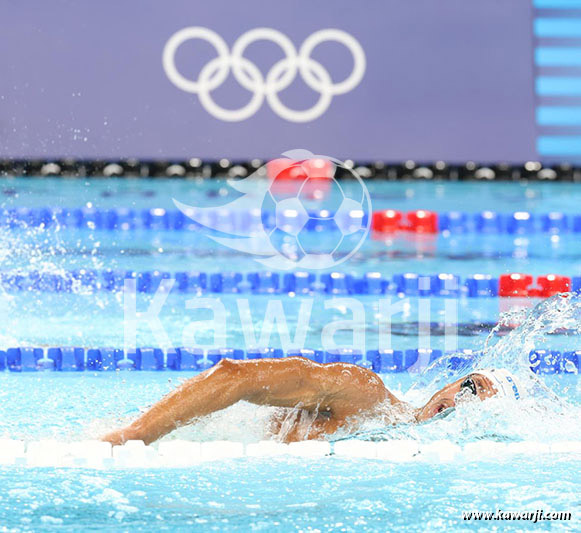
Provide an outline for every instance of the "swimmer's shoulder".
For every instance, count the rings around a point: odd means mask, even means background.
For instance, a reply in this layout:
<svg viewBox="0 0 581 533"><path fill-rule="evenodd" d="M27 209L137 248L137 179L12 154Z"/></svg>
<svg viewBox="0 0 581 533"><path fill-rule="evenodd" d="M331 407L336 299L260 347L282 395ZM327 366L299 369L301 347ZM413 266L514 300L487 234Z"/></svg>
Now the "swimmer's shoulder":
<svg viewBox="0 0 581 533"><path fill-rule="evenodd" d="M364 410L371 409L383 403L388 400L393 403L400 402L389 391L385 386L381 378L373 371L354 364L344 363L330 363L324 365L325 378L334 397L348 403L357 410Z"/></svg>

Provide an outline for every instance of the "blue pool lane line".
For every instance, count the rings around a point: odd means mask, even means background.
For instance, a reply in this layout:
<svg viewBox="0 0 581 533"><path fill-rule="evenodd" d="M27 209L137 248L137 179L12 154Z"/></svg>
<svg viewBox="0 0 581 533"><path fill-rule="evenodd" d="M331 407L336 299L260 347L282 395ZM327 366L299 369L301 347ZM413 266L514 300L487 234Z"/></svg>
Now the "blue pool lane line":
<svg viewBox="0 0 581 533"><path fill-rule="evenodd" d="M55 209L47 208L12 208L0 210L0 227L17 229L38 228L80 229L111 231L153 230L158 231L212 231L192 221L179 210L155 208L138 210L123 208L100 209L90 208ZM489 211L470 213L460 211L438 212L438 231L459 234L465 233L488 234L508 234L513 235L543 233L581 233L581 214L560 212L534 213L523 211L508 213ZM276 227L283 231L296 229L297 218L290 213L287 217L280 215L277 219L274 213L264 213L260 216L255 216L250 213L221 209L214 212L215 218L209 223L222 232L251 232L261 229L261 223L266 230ZM574 153L581 148L581 136L541 137L540 145L548 151L560 149ZM561 116L564 121L578 120L579 114L576 107L544 106L539 108L539 117L555 123ZM339 227L330 230L326 221L334 215L326 210L309 212L309 219L301 230L316 232L339 231ZM343 221L347 226L366 227L367 215L362 216L360 211L342 213Z"/></svg>
<svg viewBox="0 0 581 533"><path fill-rule="evenodd" d="M198 349L177 348L166 351L160 348L140 348L127 353L123 349L107 348L54 347L50 348L14 347L0 351L0 371L20 372L35 371L46 371L93 372L123 370L173 371L204 371L224 359L244 360L301 356L319 363L350 363L370 368L379 373L395 373L421 370L446 355L448 367L453 370L460 370L467 367L478 356L478 352L468 350L447 354L438 349L370 350L364 354L360 351L346 348L325 351L308 349L292 350L285 353L279 348L255 348L246 350L229 348L204 350ZM578 374L581 370L581 350L564 351L539 349L530 351L529 360L532 371L539 374Z"/></svg>

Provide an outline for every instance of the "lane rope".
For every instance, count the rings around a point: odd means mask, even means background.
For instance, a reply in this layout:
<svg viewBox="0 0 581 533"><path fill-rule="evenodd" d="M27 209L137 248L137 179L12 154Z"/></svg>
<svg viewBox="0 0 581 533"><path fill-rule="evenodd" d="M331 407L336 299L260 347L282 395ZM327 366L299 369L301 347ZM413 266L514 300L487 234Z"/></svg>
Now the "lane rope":
<svg viewBox="0 0 581 533"><path fill-rule="evenodd" d="M260 170L266 162L258 158L247 160L231 160L226 157L212 160L204 160L198 157L170 161L140 160L136 158L112 160L76 160L71 158L42 160L36 159L0 159L0 176L83 177L159 177L188 179L195 178L242 178ZM502 181L529 181L549 182L556 181L581 183L581 167L567 163L551 165L544 165L540 162L530 161L520 165L511 165L504 163L486 166L470 162L462 164L437 161L430 164L423 164L409 160L399 163L379 161L368 163L346 160L342 165L338 165L335 171L335 178L352 177L348 169L353 169L360 177L396 181L424 182L435 181L475 181L479 182Z"/></svg>
<svg viewBox="0 0 581 533"><path fill-rule="evenodd" d="M406 212L391 209L373 211L372 215L371 228L376 235L400 232L427 234L502 234L517 235L581 233L581 214L569 214L561 212L537 213L522 211L507 213L484 211L477 213L455 211L438 213L423 209ZM15 228L49 228L53 227L78 229L131 231L136 230L177 231L199 231L204 227L176 209L153 208L144 209L83 207L79 208L33 208L19 207L0 210L0 227ZM216 207L215 212L203 215L208 218L207 227L224 232L250 232L278 228L293 235L300 231L315 232L342 231L338 228L361 228L367 225L367 214L359 210L342 211L333 213L325 209L305 212L304 216L298 216L294 210L284 210L276 212L237 211ZM336 224L328 224L329 220L335 220Z"/></svg>
<svg viewBox="0 0 581 533"><path fill-rule="evenodd" d="M179 347L167 350L154 347L138 348L132 351L126 351L120 348L87 348L66 346L45 348L35 347L12 347L0 351L0 371L21 372L55 371L60 372L92 372L125 370L166 371L204 371L224 359L244 360L301 356L319 363L349 363L369 368L378 373L419 372L446 354L448 358L446 364L450 370L461 370L468 367L479 356L480 352L467 349L456 352L446 353L439 349L369 350L365 352L347 347L330 350L308 349L298 349L285 352L281 349L269 347L244 349L234 348L208 349ZM581 349L568 351L537 349L530 351L529 360L533 372L539 374L578 374L581 370Z"/></svg>
<svg viewBox="0 0 581 533"><path fill-rule="evenodd" d="M393 295L401 297L486 298L499 297L528 297L547 298L559 293L581 291L581 276L567 276L550 274L534 277L530 274L516 273L503 274L498 277L478 273L464 277L449 273L428 274L412 273L396 273L389 277L379 272L369 272L359 275L336 272L317 274L307 271L284 273L270 271L250 272L185 272L77 269L58 273L38 271L0 271L0 289L9 292L62 292L69 293L103 291L119 292L123 290L126 280L134 280L136 292L154 294L158 289L188 294L208 293L221 294L236 294L241 293L306 295L317 294L340 295Z"/></svg>
<svg viewBox="0 0 581 533"><path fill-rule="evenodd" d="M18 467L88 468L101 469L128 468L185 468L212 462L248 458L296 457L324 460L341 459L361 459L400 463L432 463L498 461L506 461L544 456L581 456L581 441L563 441L547 442L531 441L501 442L490 440L482 440L461 445L448 440L425 442L403 439L380 441L369 441L350 439L333 442L312 440L286 444L275 441L263 441L247 443L231 441L214 441L198 442L182 440L166 440L147 446L142 441L132 440L121 446L113 446L109 443L93 440L66 442L51 440L24 441L0 438L0 465Z"/></svg>

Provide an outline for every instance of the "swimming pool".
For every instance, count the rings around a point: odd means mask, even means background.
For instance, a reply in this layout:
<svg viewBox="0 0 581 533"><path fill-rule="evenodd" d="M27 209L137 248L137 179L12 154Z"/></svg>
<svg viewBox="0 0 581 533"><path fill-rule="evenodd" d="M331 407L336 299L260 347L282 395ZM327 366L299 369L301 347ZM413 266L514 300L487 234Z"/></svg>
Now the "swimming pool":
<svg viewBox="0 0 581 533"><path fill-rule="evenodd" d="M158 530L419 530L465 527L461 511L530 510L572 511L574 520L555 525L577 530L580 480L576 453L560 451L563 442L581 440L579 421L581 390L576 373L552 374L540 377L547 388L536 400L529 399L529 415L491 400L484 409L466 405L447 418L420 426L385 429L369 426L351 441L413 440L428 448L416 459L399 462L340 455L307 458L293 456L245 457L203 462L189 467L101 465L100 469L25 465L1 465L0 523L8 529L33 530L63 527ZM251 257L223 248L198 231L153 228L120 230L50 225L46 228L1 224L0 241L3 273L41 272L69 279L78 271L166 272L249 273L266 270ZM33 442L48 440L75 442L92 438L132 417L192 373L167 369L162 371L0 372L0 437ZM537 276L554 272L573 277L581 275L581 247L576 230L487 234L469 231L419 235L402 234L367 239L354 258L335 269L358 278L375 271L387 279L401 273L456 274L463 280L477 274L524 272ZM423 341L432 350L449 350L449 302L455 303L455 323L460 324L453 338L458 350L471 350L479 363L526 371L530 349L580 351L578 328L579 306L575 298L549 302L519 329L494 336L482 355L486 339L499 318L499 297L469 297L464 290L458 298L431 294L428 327L418 302L429 299L406 293L407 307L393 318L391 349L416 350ZM88 350L123 347L123 299L117 291L82 283L57 291L50 283L17 288L3 277L2 347L81 347L88 358ZM37 208L133 209L174 209L172 198L191 205L219 206L235 197L224 180L83 180L6 178L2 183L4 209ZM369 181L373 209L463 211L528 212L538 217L554 211L576 215L581 194L575 185L555 183L410 183ZM268 409L239 405L170 436L190 441L235 441L250 445L263 439ZM319 289L302 295L280 290L275 295L283 304L290 327L298 323L301 302L312 297L313 308L304 346L321 350L321 332L330 319L345 317L341 308L326 315L322 307L331 294ZM249 348L242 328L237 298L247 298L255 327L260 328L272 293L258 294L247 286L239 293L219 294L229 319L224 346ZM194 319L209 318L185 307L198 292L171 290L159 317L173 346L182 346L183 329ZM390 389L418 404L437 385L433 377L445 367L436 367L426 374L393 371L381 374ZM382 294L356 293L365 313L364 354L378 350ZM508 447L519 442L536 443L524 448L490 448L478 455L465 451L471 443L492 441ZM150 328L137 331L137 347L160 345ZM546 523L502 522L508 529L547 528ZM146 309L154 297L154 290L137 294L138 309ZM268 345L279 348L282 342L273 334ZM460 447L458 453L445 454L451 443ZM348 342L350 334L342 332L336 340ZM308 239L322 238L315 232Z"/></svg>

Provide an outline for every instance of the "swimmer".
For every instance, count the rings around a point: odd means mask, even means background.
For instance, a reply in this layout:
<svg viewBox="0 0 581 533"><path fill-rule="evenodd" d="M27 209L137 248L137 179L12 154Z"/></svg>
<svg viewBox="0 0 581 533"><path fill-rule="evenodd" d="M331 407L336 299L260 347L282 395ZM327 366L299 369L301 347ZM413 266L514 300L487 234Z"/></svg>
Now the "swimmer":
<svg viewBox="0 0 581 533"><path fill-rule="evenodd" d="M387 389L379 376L372 371L352 364L340 363L319 364L301 357L289 357L278 359L246 360L223 359L213 367L188 380L154 405L128 426L105 435L102 440L118 445L128 440L141 440L149 444L178 428L200 418L233 405L240 401L304 412L311 422L306 429L304 424L295 423L291 428L286 428L283 435L274 430L272 435L286 442L314 439L323 439L341 429L357 430L357 422L370 417L384 418L386 424L424 422L455 407L457 394L465 391L483 400L495 395L519 399L523 392L516 378L504 369L478 370L446 386L435 394L423 407L416 409L397 398ZM273 419L274 426L280 430L284 416Z"/></svg>

